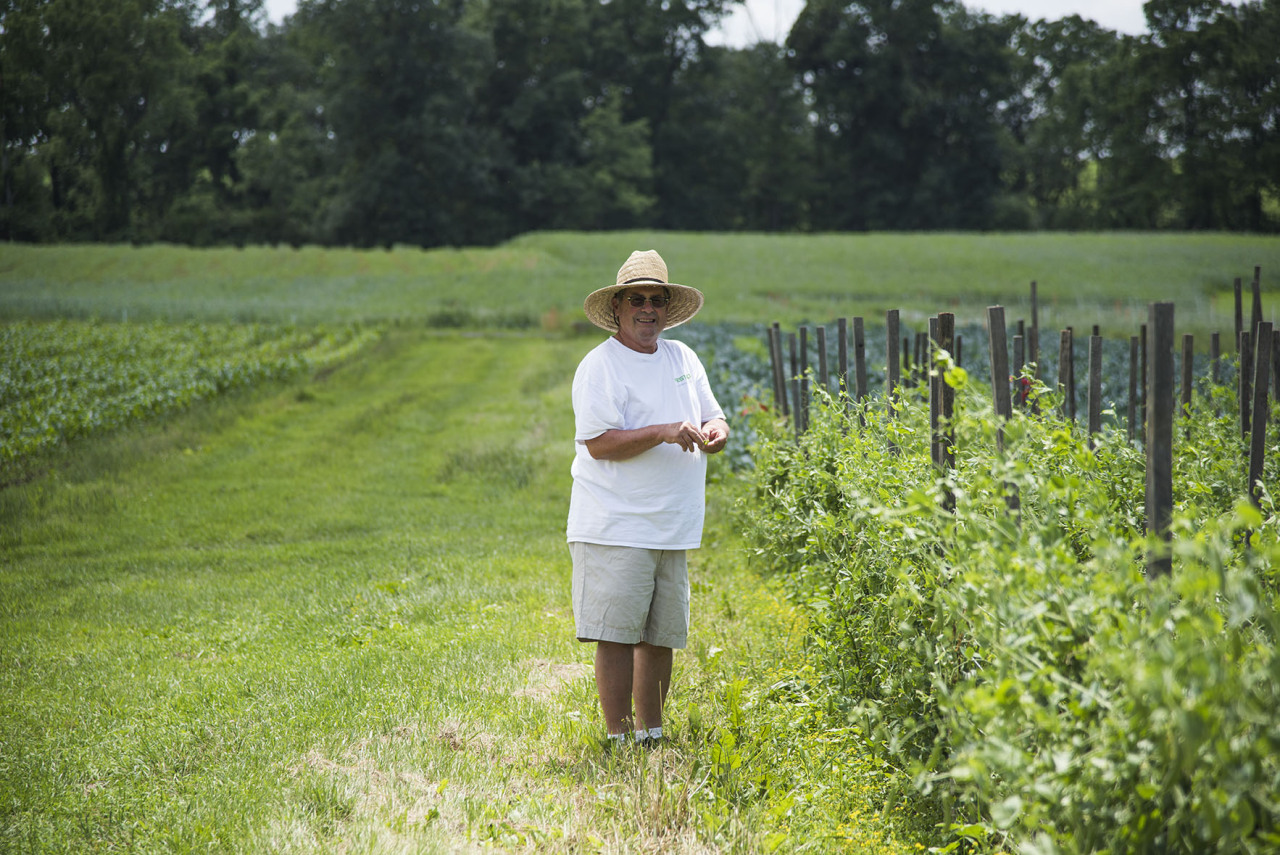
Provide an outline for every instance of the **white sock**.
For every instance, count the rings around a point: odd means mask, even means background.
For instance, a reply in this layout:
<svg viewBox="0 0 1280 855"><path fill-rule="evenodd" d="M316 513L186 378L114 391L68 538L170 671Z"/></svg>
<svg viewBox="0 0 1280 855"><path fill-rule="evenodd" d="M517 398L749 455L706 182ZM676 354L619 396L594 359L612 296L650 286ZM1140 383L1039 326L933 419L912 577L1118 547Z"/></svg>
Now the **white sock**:
<svg viewBox="0 0 1280 855"><path fill-rule="evenodd" d="M624 731L624 733L612 734L613 733L607 734L607 738L615 742L620 745L624 743L627 735Z"/></svg>
<svg viewBox="0 0 1280 855"><path fill-rule="evenodd" d="M649 734L649 731L643 730L636 730L634 734L634 740L638 743L646 739Z"/></svg>
<svg viewBox="0 0 1280 855"><path fill-rule="evenodd" d="M648 729L647 736L652 739L661 739L663 736L663 730L662 726L659 726Z"/></svg>

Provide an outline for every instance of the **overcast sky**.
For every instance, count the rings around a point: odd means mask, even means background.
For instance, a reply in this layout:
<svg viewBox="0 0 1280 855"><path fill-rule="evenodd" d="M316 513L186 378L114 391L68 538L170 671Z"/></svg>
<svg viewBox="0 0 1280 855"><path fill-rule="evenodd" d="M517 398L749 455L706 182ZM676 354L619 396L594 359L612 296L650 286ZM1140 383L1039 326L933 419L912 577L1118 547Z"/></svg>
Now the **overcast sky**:
<svg viewBox="0 0 1280 855"><path fill-rule="evenodd" d="M1060 19L1073 14L1092 19L1111 30L1136 35L1146 31L1142 0L966 0L967 7L997 14L1019 13L1030 19ZM723 22L719 35L708 38L709 42L740 47L762 40L782 42L804 4L804 0L749 0ZM296 0L264 0L271 21L279 22L296 8Z"/></svg>

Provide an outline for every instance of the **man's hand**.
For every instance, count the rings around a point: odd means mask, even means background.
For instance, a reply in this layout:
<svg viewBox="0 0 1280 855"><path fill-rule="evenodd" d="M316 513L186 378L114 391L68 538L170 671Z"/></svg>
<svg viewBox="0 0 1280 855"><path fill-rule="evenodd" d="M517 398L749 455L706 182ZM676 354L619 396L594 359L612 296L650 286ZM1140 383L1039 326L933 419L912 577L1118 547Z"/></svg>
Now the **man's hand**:
<svg viewBox="0 0 1280 855"><path fill-rule="evenodd" d="M702 432L704 439L703 444L700 446L704 452L709 454L721 452L727 444L729 436L729 429L727 423L721 419L713 419L703 425Z"/></svg>
<svg viewBox="0 0 1280 855"><path fill-rule="evenodd" d="M663 442L679 445L682 450L692 452L705 446L707 439L702 430L686 421L679 423L671 423L663 426L662 435Z"/></svg>

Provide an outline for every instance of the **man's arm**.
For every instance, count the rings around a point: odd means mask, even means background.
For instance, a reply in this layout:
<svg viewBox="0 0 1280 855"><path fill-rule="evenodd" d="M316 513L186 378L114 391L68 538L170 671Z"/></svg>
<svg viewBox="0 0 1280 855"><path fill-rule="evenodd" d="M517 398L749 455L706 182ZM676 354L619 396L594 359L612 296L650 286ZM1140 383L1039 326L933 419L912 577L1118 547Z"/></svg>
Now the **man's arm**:
<svg viewBox="0 0 1280 855"><path fill-rule="evenodd" d="M619 461L632 458L663 443L677 444L685 451L691 452L699 448L709 452L710 437L697 427L687 422L660 424L629 430L613 429L583 443L593 459ZM722 420L711 420L708 425L720 424L725 434L714 451L719 451L727 438L727 427Z"/></svg>

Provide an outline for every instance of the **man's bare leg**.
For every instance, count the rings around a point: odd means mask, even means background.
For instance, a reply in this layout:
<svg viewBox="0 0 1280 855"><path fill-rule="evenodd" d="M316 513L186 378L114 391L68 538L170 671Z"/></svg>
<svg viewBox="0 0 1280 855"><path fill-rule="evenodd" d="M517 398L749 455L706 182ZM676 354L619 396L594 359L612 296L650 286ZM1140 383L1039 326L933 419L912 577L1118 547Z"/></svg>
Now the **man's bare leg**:
<svg viewBox="0 0 1280 855"><path fill-rule="evenodd" d="M654 646L642 641L634 647L634 658L632 694L635 700L637 730L646 730L662 726L662 715L665 697L671 682L673 659L672 648Z"/></svg>
<svg viewBox="0 0 1280 855"><path fill-rule="evenodd" d="M627 733L632 726L632 690L635 655L633 651L635 645L601 641L597 643L594 666L598 693L608 733L613 735Z"/></svg>

